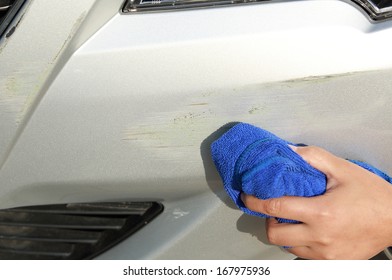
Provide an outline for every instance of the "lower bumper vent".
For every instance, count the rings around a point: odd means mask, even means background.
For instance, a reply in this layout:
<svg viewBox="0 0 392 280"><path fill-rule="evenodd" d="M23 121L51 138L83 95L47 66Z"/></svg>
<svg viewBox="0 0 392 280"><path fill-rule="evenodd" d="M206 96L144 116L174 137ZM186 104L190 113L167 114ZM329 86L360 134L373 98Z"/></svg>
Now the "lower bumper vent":
<svg viewBox="0 0 392 280"><path fill-rule="evenodd" d="M392 247L389 247L385 249L384 252L388 259L392 260Z"/></svg>
<svg viewBox="0 0 392 280"><path fill-rule="evenodd" d="M117 203L90 203L34 206L0 210L0 259L22 259L27 260L48 259L91 259L123 240L148 223L163 210L163 206L155 202L121 202Z"/></svg>

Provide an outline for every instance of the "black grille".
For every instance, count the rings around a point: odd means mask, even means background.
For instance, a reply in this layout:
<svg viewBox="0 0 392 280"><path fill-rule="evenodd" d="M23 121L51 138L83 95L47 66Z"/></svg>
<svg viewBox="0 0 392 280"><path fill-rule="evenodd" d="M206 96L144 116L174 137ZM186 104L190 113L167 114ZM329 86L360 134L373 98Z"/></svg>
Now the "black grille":
<svg viewBox="0 0 392 280"><path fill-rule="evenodd" d="M155 202L121 202L117 203L92 203L34 206L9 209L0 211L0 259L91 259L129 236L148 223L163 210L163 206Z"/></svg>
<svg viewBox="0 0 392 280"><path fill-rule="evenodd" d="M24 4L28 0L0 0L0 38L2 37ZM12 34L14 30L14 28L10 28L12 29L8 32L8 36Z"/></svg>
<svg viewBox="0 0 392 280"><path fill-rule="evenodd" d="M370 17L372 20L377 21L381 21L385 20L390 19L392 18L392 0L351 0L354 2L360 5L366 12Z"/></svg>

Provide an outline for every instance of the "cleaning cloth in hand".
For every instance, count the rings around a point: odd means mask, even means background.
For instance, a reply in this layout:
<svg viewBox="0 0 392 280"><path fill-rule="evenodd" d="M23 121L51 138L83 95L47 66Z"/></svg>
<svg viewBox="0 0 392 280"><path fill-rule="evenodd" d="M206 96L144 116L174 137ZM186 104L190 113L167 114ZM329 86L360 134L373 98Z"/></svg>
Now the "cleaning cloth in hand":
<svg viewBox="0 0 392 280"><path fill-rule="evenodd" d="M240 209L247 214L264 217L269 217L264 214L252 211L245 207L240 197L241 193L252 195L262 199L274 198L284 196L297 196L310 197L323 194L326 190L326 176L321 172L314 168L305 161L287 145L296 145L286 141L263 129L244 123L239 123L230 129L211 145L211 152L213 160L222 179L226 191L231 198ZM391 178L383 172L365 163L357 161L351 161L370 171L391 182ZM277 219L281 222L296 222L290 220L282 219Z"/></svg>

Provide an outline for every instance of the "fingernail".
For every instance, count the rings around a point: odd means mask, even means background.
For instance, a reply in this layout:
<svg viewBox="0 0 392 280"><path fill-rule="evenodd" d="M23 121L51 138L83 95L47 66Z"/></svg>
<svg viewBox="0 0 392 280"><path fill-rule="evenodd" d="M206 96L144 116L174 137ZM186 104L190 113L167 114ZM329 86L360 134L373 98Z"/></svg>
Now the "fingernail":
<svg viewBox="0 0 392 280"><path fill-rule="evenodd" d="M298 148L297 147L292 145L288 145L292 150L296 152Z"/></svg>

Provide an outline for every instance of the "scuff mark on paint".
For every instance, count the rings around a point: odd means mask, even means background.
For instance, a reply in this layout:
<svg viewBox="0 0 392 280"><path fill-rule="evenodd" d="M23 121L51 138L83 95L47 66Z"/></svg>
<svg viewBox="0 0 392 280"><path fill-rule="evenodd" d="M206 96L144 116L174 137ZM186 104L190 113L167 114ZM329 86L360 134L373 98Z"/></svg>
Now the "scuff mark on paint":
<svg viewBox="0 0 392 280"><path fill-rule="evenodd" d="M175 208L172 213L174 217L174 219L178 219L183 217L189 215L190 212L189 211L185 211L179 208Z"/></svg>
<svg viewBox="0 0 392 280"><path fill-rule="evenodd" d="M133 144L132 148L137 147L146 151L151 157L164 159L183 158L185 154L189 154L199 148L201 143L207 136L226 123L235 122L248 122L283 135L293 136L306 134L311 128L324 129L336 128L350 123L354 125L360 123L363 113L377 114L376 108L382 107L388 100L367 97L366 101L356 96L361 85L357 84L364 72L360 73L347 73L314 77L310 77L267 84L249 85L235 88L205 91L198 94L180 95L164 105L158 102L152 102L146 106L145 115L138 115L139 120L137 124L130 125L122 131L121 139ZM339 114L332 113L338 110ZM350 90L346 91L349 84Z"/></svg>
<svg viewBox="0 0 392 280"><path fill-rule="evenodd" d="M285 80L279 82L267 83L276 85L280 84L281 85L291 86L300 85L318 84L328 82L335 79L342 78L355 75L356 74L363 73L361 72L343 72L345 73L333 74L329 75L309 76L304 77Z"/></svg>
<svg viewBox="0 0 392 280"><path fill-rule="evenodd" d="M265 109L265 106L261 105L255 105L257 106L253 106L249 109L248 113L251 114L258 114L262 113Z"/></svg>
<svg viewBox="0 0 392 280"><path fill-rule="evenodd" d="M193 103L188 106L205 106L209 104L205 102L201 102L203 103Z"/></svg>
<svg viewBox="0 0 392 280"><path fill-rule="evenodd" d="M81 24L84 20L86 16L87 12L85 10L76 20L71 29L68 36L52 60L52 64L54 64L57 60L58 58L64 50L68 45L70 41L74 36L79 28Z"/></svg>

